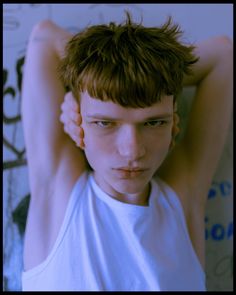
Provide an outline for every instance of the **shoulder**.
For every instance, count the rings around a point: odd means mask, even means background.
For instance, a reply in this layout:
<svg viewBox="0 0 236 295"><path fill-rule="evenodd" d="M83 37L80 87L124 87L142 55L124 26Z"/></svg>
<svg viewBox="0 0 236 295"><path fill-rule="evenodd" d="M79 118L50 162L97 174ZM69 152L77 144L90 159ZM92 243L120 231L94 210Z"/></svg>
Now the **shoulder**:
<svg viewBox="0 0 236 295"><path fill-rule="evenodd" d="M163 193L168 202L174 209L186 227L187 231L193 247L198 258L203 268L204 268L205 264L205 224L204 220L205 214L205 208L201 206L197 203L191 202L191 196L192 192L187 190L186 188L182 189L182 184L175 181L172 181L166 177L161 178L157 176L153 179L156 181L159 187ZM187 194L188 191L189 197Z"/></svg>
<svg viewBox="0 0 236 295"><path fill-rule="evenodd" d="M77 174L66 176L65 170L61 175L61 176L54 179L49 187L45 188L45 187L38 191L38 196L34 198L31 198L28 212L26 230L24 240L24 268L26 271L35 267L45 261L54 248L56 241L63 226L71 213L79 196L87 182L88 174L86 170L83 174Z"/></svg>

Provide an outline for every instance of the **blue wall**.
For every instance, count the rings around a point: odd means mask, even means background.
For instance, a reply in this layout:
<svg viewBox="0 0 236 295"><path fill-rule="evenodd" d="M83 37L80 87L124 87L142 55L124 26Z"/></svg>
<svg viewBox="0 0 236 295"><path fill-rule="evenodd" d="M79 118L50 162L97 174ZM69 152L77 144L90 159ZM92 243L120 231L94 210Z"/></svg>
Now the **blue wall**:
<svg viewBox="0 0 236 295"><path fill-rule="evenodd" d="M228 4L86 4L3 4L3 63L4 71L3 120L4 126L3 157L4 161L3 172L3 210L4 224L3 228L4 256L4 290L21 290L22 252L22 248L24 221L24 206L21 202L27 202L27 197L29 193L28 178L20 114L21 90L21 80L23 69L24 57L28 38L33 25L39 21L48 18L72 32L76 32L88 25L111 21L120 21L124 19L124 9L131 11L135 20L139 23L142 14L144 25L153 26L163 23L168 15L172 15L175 21L180 24L185 33L183 41L198 42L209 37L223 34L233 38L233 4ZM209 191L205 223L206 227L206 249L207 265L206 269L208 290L233 290L233 272L232 259L233 247L232 243L233 235L233 183L232 178L233 142L232 127L231 127L225 148L211 187ZM189 107L187 101L191 101L192 91L183 93L183 100L187 104L182 106L182 113Z"/></svg>

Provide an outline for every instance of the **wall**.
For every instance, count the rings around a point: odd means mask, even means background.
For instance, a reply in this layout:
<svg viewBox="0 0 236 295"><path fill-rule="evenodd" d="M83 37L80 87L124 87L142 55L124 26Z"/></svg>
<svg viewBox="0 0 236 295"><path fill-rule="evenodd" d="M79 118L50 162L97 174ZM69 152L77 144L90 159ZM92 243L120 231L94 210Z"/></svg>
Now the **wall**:
<svg viewBox="0 0 236 295"><path fill-rule="evenodd" d="M111 21L120 21L124 19L124 9L131 11L135 21L139 22L143 15L143 24L149 26L158 25L164 22L169 14L180 24L185 33L184 41L197 42L212 36L223 34L232 38L233 32L233 8L231 4L3 4L3 13L3 110L3 189L3 241L4 251L3 256L4 266L4 290L21 290L22 250L22 244L24 233L25 219L29 197L27 167L22 130L20 113L21 91L21 80L23 71L24 57L28 38L33 25L44 19L50 19L72 32L76 32L88 25ZM233 197L232 164L233 157L232 130L231 126L223 154L209 192L205 222L206 226L206 249L207 265L206 269L208 290L232 290L233 286L232 246L233 232L233 216L232 209ZM183 98L182 114L187 112L192 95L191 91L184 91Z"/></svg>

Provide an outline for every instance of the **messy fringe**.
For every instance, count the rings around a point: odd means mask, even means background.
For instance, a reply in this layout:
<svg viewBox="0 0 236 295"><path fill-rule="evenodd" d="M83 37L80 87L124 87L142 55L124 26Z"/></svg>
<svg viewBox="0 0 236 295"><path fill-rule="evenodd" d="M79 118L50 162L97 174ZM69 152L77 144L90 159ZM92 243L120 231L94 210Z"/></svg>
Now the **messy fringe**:
<svg viewBox="0 0 236 295"><path fill-rule="evenodd" d="M140 24L133 23L130 14L126 11L127 19L125 23L117 25L112 22L108 25L100 25L92 26L77 34L70 40L66 47L66 52L65 56L62 60L59 69L61 77L64 83L72 92L75 97L79 99L79 93L87 90L90 96L105 101L111 101L125 107L141 108L150 106L159 101L163 95L172 95L176 97L182 89L183 78L184 74L191 74L191 66L199 59L192 53L195 47L191 45L185 46L178 41L183 33L176 24L172 24L172 18L169 16L165 24L160 27L144 27Z"/></svg>

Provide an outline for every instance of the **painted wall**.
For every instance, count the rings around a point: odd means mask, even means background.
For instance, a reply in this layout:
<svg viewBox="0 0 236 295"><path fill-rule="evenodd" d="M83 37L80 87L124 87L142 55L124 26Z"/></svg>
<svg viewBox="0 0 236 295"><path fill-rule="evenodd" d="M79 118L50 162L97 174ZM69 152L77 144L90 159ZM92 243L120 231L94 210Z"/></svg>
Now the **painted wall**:
<svg viewBox="0 0 236 295"><path fill-rule="evenodd" d="M135 21L139 22L143 15L143 24L147 26L157 26L166 20L167 15L172 15L175 21L180 24L185 33L183 41L198 42L209 37L223 34L233 38L233 4L228 4L3 4L3 157L4 161L3 166L3 234L4 290L21 290L22 252L25 218L29 197L27 166L22 129L20 109L21 97L21 80L23 72L24 57L29 35L34 24L43 19L50 19L73 33L89 25L104 22L124 20L124 10L128 9L132 14ZM205 223L206 227L206 249L207 265L206 269L208 290L226 291L233 290L233 267L232 263L233 247L233 174L232 170L233 150L233 135L231 126L226 145L211 187L209 191ZM183 125L191 101L193 90L183 92L183 103L180 109L183 115Z"/></svg>

